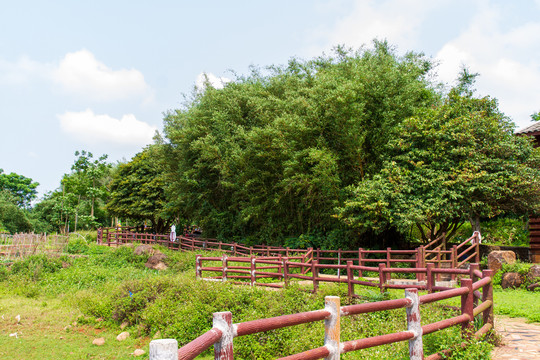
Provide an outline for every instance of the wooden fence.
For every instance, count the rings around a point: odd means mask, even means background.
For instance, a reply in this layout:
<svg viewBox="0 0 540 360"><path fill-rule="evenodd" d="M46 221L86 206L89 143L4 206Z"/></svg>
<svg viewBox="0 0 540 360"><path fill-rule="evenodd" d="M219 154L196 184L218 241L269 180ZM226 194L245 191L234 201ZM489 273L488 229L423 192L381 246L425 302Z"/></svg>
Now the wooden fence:
<svg viewBox="0 0 540 360"><path fill-rule="evenodd" d="M182 360L193 359L214 345L214 359L219 360L233 360L233 338L296 325L325 320L324 346L281 358L289 360L312 359L339 359L340 354L402 341L408 341L410 359L424 359L422 340L422 336L453 326L461 324L463 337L468 338L473 337L479 338L493 328L493 297L492 278L493 272L489 270L480 271L475 263L469 274L471 278L462 278L460 288L448 288L427 286L428 294L418 296L418 290L425 290L426 287L419 285L410 285L405 288L405 298L340 307L339 297L327 297L325 309L233 324L231 312L214 313L213 328L178 350L178 358ZM406 331L350 341L340 342L340 317L400 308L406 308L408 326ZM460 315L429 324L421 325L419 305L435 302L454 297L461 297L461 308ZM425 273L429 280L429 269L411 269L395 268L382 271L381 281L385 281L385 275L397 271L412 270ZM482 325L478 331L474 332L474 320L480 314ZM358 282L349 277L349 294L354 293L351 289ZM444 352L425 357L425 359L441 359ZM461 269L440 269L447 271L455 271L455 275L466 275Z"/></svg>
<svg viewBox="0 0 540 360"><path fill-rule="evenodd" d="M454 245L448 250L444 249L444 242L439 238L424 246L411 250L394 250L390 248L383 250L366 250L362 248L355 250L343 250L299 249L262 245L248 246L234 242L229 243L216 240L169 234L165 235L145 233L138 233L112 228L98 229L98 243L103 245L114 246L130 243L157 244L173 249L186 251L205 250L217 250L235 256L249 257L254 256L263 256L275 258L302 258L301 263L309 263L316 260L319 264L327 263L343 266L348 260L361 266L384 262L388 268L399 263L413 267L421 268L432 262L437 269L450 268L458 268L467 262L480 262L479 253L480 235L477 231L469 238L458 245ZM339 276L343 268L339 266L336 270ZM421 281L422 274L419 275Z"/></svg>
<svg viewBox="0 0 540 360"><path fill-rule="evenodd" d="M68 243L68 236L60 235L55 234L51 235L43 234L16 234L12 235L4 234L0 234L0 259L7 261L23 258L31 255L38 254L58 255L63 252Z"/></svg>

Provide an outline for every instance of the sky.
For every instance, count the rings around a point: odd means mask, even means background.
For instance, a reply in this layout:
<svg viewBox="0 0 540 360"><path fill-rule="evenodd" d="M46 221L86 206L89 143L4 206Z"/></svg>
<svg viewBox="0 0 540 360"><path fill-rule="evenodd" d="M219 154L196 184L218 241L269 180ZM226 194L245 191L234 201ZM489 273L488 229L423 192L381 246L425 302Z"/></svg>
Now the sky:
<svg viewBox="0 0 540 360"><path fill-rule="evenodd" d="M520 129L530 124L530 115L540 110L540 0L493 1L487 0L396 0L376 1L362 0L182 1L97 0L89 1L5 1L0 14L0 166L7 173L14 172L37 181L40 196L58 188L63 174L69 173L77 150L88 150L97 158L106 153L110 162L129 160L146 145L151 143L155 132L162 130L164 113L181 107L205 74L218 85L234 76L230 73L247 74L251 65L262 66L286 63L292 57L309 59L331 51L337 44L357 49L364 45L369 47L373 39L386 39L401 54L411 51L422 52L437 62L436 72L437 80L452 86L462 65L479 74L476 85L478 96L490 96L498 99L500 108Z"/></svg>

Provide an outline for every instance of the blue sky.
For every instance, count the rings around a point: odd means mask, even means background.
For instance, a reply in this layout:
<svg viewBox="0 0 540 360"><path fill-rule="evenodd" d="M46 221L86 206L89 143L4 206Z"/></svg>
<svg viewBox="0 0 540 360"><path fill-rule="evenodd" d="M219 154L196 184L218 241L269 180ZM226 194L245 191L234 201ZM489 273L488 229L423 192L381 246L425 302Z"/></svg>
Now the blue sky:
<svg viewBox="0 0 540 360"><path fill-rule="evenodd" d="M502 109L521 129L530 123L530 114L540 110L540 0L520 1L443 1L411 0L363 1L189 1L52 1L14 1L3 3L0 15L0 168L29 177L40 183L40 195L58 187L62 175L70 171L75 151L85 149L97 156L108 154L111 161L129 159L148 143L156 130L161 131L163 113L181 106L184 94L190 93L204 72L212 79L232 77L228 70L246 74L250 65L284 64L290 57L311 58L341 43L356 49L374 38L386 39L402 53L411 50L423 52L438 62L437 79L451 85L462 64L481 74L477 84L478 94L496 96Z"/></svg>

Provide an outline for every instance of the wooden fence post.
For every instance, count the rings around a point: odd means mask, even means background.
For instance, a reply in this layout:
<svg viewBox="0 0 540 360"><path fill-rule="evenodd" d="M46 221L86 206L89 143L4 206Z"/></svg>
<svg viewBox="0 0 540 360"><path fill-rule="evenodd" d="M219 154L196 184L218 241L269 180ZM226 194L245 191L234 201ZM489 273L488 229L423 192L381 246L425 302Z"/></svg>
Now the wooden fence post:
<svg viewBox="0 0 540 360"><path fill-rule="evenodd" d="M348 261L347 262L347 277L348 293L348 297L353 297L354 293L354 283L352 282L354 279L353 269L351 268L353 264L354 263L350 260Z"/></svg>
<svg viewBox="0 0 540 360"><path fill-rule="evenodd" d="M283 266L283 270L284 286L288 286L289 284L288 267L288 263L287 265L288 259L288 257L284 257L282 261Z"/></svg>
<svg viewBox="0 0 540 360"><path fill-rule="evenodd" d="M341 249L339 249L338 252L338 266L340 265L341 259ZM341 274L340 270L342 269L338 268L337 271L337 275L339 280L340 278L340 274Z"/></svg>
<svg viewBox="0 0 540 360"><path fill-rule="evenodd" d="M227 281L227 272L228 262L228 258L226 254L223 254L222 261L222 280L223 282Z"/></svg>
<svg viewBox="0 0 540 360"><path fill-rule="evenodd" d="M389 247L387 247L386 252L386 267L390 268L391 266L391 250L393 250Z"/></svg>
<svg viewBox="0 0 540 360"><path fill-rule="evenodd" d="M202 278L202 274L201 261L200 259L201 255L196 255L196 279L200 279Z"/></svg>
<svg viewBox="0 0 540 360"><path fill-rule="evenodd" d="M256 281L256 272L255 274L256 268L256 258L255 256L251 256L250 267L250 282L251 286L254 286Z"/></svg>
<svg viewBox="0 0 540 360"><path fill-rule="evenodd" d="M387 267L386 266L384 263L379 263L379 282L380 292L383 293L385 289L386 277L386 275L383 270Z"/></svg>
<svg viewBox="0 0 540 360"><path fill-rule="evenodd" d="M406 308L407 320L407 329L414 334L413 338L409 340L409 355L411 360L424 360L423 351L423 347L422 332L421 319L419 307L419 303L418 290L415 288L409 288L405 290L405 297L411 300L411 305Z"/></svg>
<svg viewBox="0 0 540 360"><path fill-rule="evenodd" d="M363 266L363 248L359 248L358 251L358 260L359 266ZM359 276L362 277L363 277L363 275L362 270L359 270Z"/></svg>
<svg viewBox="0 0 540 360"><path fill-rule="evenodd" d="M324 345L328 348L329 352L329 356L324 359L329 360L339 360L340 358L340 298L336 296L326 296L325 299L325 310L329 312L330 316L325 320L325 334Z"/></svg>
<svg viewBox="0 0 540 360"><path fill-rule="evenodd" d="M452 250L451 258L452 260L452 267L453 269L457 268L458 264L458 258L457 253L458 255L457 249L457 245L453 245ZM452 274L451 277L451 279L452 281L456 279L456 274Z"/></svg>
<svg viewBox="0 0 540 360"><path fill-rule="evenodd" d="M478 276L475 273L475 271L479 271L480 267L480 265L476 263L471 263L470 266L470 277L473 283L477 281L478 280ZM476 307L478 303L478 299L475 295L473 301L474 307Z"/></svg>
<svg viewBox="0 0 540 360"><path fill-rule="evenodd" d="M434 279L433 272L434 264L432 263L428 263L426 266L427 270L426 279L426 286L429 294L433 292Z"/></svg>
<svg viewBox="0 0 540 360"><path fill-rule="evenodd" d="M469 290L467 294L461 296L461 313L468 315L470 320L462 324L462 336L463 336L469 339L473 331L474 319L473 313L474 307L474 296L472 284L472 279L461 279L461 286L465 287Z"/></svg>
<svg viewBox="0 0 540 360"><path fill-rule="evenodd" d="M492 330L494 327L494 318L493 314L494 310L493 305L493 278L494 270L482 270L482 278L488 277L492 278L491 279L490 283L486 284L483 288L482 293L482 301L490 300L492 302L492 306L487 310L483 314L483 325L488 323L492 325Z"/></svg>
<svg viewBox="0 0 540 360"><path fill-rule="evenodd" d="M214 360L234 360L233 347L233 338L234 336L232 320L232 313L227 311L228 312L218 312L213 314L213 327L218 329L223 333L219 342L215 343L214 348Z"/></svg>
<svg viewBox="0 0 540 360"><path fill-rule="evenodd" d="M317 279L319 277L319 273L317 265L318 265L318 260L313 260L312 263L312 268L313 286L313 293L316 293L318 290L318 283L319 283Z"/></svg>

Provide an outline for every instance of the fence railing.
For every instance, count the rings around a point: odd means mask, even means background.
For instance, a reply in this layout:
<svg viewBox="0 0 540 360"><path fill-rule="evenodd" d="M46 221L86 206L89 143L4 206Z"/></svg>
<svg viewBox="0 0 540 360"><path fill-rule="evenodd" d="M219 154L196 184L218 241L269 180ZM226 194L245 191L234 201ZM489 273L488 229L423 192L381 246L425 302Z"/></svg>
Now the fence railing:
<svg viewBox="0 0 540 360"><path fill-rule="evenodd" d="M457 268L468 262L480 262L479 253L480 234L476 232L462 243L454 246L449 250L444 250L439 246L434 247L429 244L410 250L394 250L390 248L383 250L368 250L361 248L357 250L325 250L309 248L305 249L261 245L249 246L234 242L229 243L216 240L185 236L167 235L144 233L138 233L112 228L98 229L98 243L103 245L114 246L135 242L147 244L158 244L172 249L189 251L202 250L217 250L235 256L263 256L277 258L302 259L302 263L310 263L315 260L320 264L334 264L342 266L351 261L359 266L367 266L384 262L388 268L397 263L419 268L426 267L428 263L433 263L436 269L451 268ZM340 278L342 268L336 268L336 273ZM422 280L423 274L419 274L418 280ZM456 278L452 274L452 279Z"/></svg>
<svg viewBox="0 0 540 360"><path fill-rule="evenodd" d="M222 312L214 313L213 328L178 350L178 358L182 360L193 359L214 345L214 359L219 360L233 360L233 339L237 337L308 323L325 320L325 331L324 346L287 356L280 359L339 359L340 354L372 347L404 341L409 341L409 359L424 359L422 340L422 336L453 326L461 324L463 338L480 337L493 328L493 305L492 270L486 270L479 272L477 263L470 274L473 278L462 278L460 288L447 289L418 296L419 285L405 288L405 298L340 307L340 298L331 296L325 299L325 309L233 324L231 312ZM340 317L375 312L406 307L407 319L407 330L373 337L343 342L340 339ZM428 324L421 325L420 305L448 299L455 297L461 297L461 309L459 315ZM477 316L481 322L481 328L474 333L474 321ZM443 358L441 352L424 358L430 360ZM394 270L387 269L381 274L390 273ZM432 286L431 291L439 290ZM421 271L425 269L414 269Z"/></svg>
<svg viewBox="0 0 540 360"><path fill-rule="evenodd" d="M63 252L68 243L68 237L63 235L51 234L28 234L15 234L11 235L5 234L0 234L0 259L7 261L23 258L36 254L59 254Z"/></svg>

